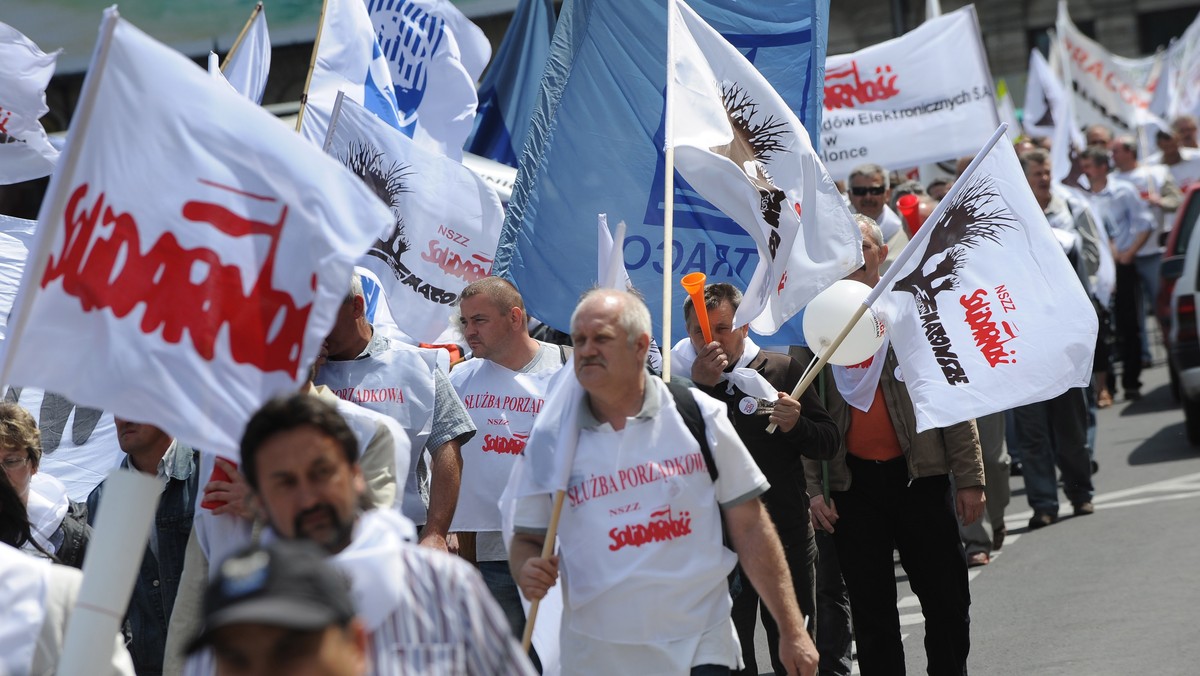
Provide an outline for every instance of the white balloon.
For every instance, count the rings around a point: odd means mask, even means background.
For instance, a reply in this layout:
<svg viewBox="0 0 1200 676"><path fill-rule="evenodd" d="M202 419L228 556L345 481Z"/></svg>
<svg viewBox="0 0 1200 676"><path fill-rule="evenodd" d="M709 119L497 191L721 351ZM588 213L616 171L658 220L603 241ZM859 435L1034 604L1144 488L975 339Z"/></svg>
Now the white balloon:
<svg viewBox="0 0 1200 676"><path fill-rule="evenodd" d="M839 280L816 296L806 307L802 327L805 338L810 348L818 355L834 341L859 308L872 289L864 283L850 280ZM829 360L833 364L847 366L857 364L874 355L882 343L885 332L883 320L869 307L859 319Z"/></svg>

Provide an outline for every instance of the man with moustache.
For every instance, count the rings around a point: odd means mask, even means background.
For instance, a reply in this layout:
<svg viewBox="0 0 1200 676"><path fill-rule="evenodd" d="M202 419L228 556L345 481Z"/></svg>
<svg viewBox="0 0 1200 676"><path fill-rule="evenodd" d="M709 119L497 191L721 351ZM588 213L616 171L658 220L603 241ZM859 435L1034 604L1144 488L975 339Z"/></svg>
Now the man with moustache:
<svg viewBox="0 0 1200 676"><path fill-rule="evenodd" d="M307 539L322 547L351 582L351 593L368 635L368 651L372 674L430 674L456 673L529 675L535 673L477 572L459 557L409 543L404 536L409 526L395 510L360 510L363 476L357 460L358 440L335 408L315 397L299 393L269 401L249 420L240 445L245 475L271 528L283 540Z"/></svg>

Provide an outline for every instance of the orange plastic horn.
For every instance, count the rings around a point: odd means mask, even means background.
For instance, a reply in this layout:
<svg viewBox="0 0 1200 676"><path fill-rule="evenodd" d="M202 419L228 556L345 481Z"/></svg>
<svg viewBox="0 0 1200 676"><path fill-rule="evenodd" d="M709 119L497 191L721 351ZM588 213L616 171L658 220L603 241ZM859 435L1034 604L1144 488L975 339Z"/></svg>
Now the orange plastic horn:
<svg viewBox="0 0 1200 676"><path fill-rule="evenodd" d="M706 344L712 342L711 330L704 296L704 290L707 276L701 272L694 272L684 276L681 280L681 284L691 298L696 317L701 327Z"/></svg>
<svg viewBox="0 0 1200 676"><path fill-rule="evenodd" d="M910 234L915 234L922 224L919 212L919 198L913 194L908 194L899 198L897 202L897 207L901 214L905 219L909 227Z"/></svg>

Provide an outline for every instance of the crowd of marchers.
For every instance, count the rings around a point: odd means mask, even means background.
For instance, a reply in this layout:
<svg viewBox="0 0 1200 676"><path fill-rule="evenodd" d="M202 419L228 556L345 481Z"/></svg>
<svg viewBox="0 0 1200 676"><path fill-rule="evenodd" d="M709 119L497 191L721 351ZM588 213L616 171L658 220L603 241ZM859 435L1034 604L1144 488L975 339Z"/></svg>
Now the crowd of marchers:
<svg viewBox="0 0 1200 676"><path fill-rule="evenodd" d="M855 406L832 377L792 396L813 354L805 348L763 350L734 319L742 293L727 283L707 285L702 310L689 298L682 308L688 335L669 349L677 377L665 382L651 365L651 315L635 290L593 289L577 303L567 334L534 331L519 291L502 278L484 277L463 289L456 316L467 358L443 369L444 358L369 320L361 280L351 279L334 325L301 391L266 402L241 433L240 462L209 461L165 430L134 420L115 420L123 469L157 478L162 491L111 662L94 673L183 674L321 673L326 674L758 674L754 632L761 621L776 674L850 674L853 638L860 674L903 674L905 661L897 603L895 553L922 608L929 673L966 674L971 640L968 568L988 564L1005 539L1010 476L1022 475L1035 529L1053 525L1060 516L1059 485L1075 516L1092 514L1096 409L1141 397L1140 371L1151 359L1145 321L1158 285L1163 238L1187 186L1200 180L1196 119L1182 117L1157 135L1158 154L1140 159L1137 140L1092 126L1069 171L1055 172L1045 139L1018 139L1015 147L1032 191L1100 321L1091 384L1045 401L918 433L913 404L889 347L874 391L854 392ZM34 674L53 673L79 587L93 524L110 498L101 482L83 502L72 502L44 470L38 422L15 402L0 408L0 547L9 617L1 648L25 651ZM950 175L922 184L864 164L839 183L862 231L864 265L848 277L872 287L955 182ZM535 621L550 627L524 648L530 605L561 593ZM898 199L916 195L915 217L901 217Z"/></svg>

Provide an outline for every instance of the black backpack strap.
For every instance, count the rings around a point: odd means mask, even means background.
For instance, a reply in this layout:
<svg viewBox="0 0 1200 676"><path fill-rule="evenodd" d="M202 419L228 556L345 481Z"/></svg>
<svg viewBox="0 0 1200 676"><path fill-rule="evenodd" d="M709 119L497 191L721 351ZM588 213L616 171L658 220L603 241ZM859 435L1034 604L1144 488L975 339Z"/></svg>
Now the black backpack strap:
<svg viewBox="0 0 1200 676"><path fill-rule="evenodd" d="M698 443L703 457L707 466L711 480L715 483L719 474L710 448L707 442L705 423L699 407L689 389L694 384L689 380L674 376L666 383L674 399L677 408L686 426Z"/></svg>
<svg viewBox="0 0 1200 676"><path fill-rule="evenodd" d="M565 365L568 359L573 353L573 348L569 346L563 345L557 345L560 357L560 364Z"/></svg>

